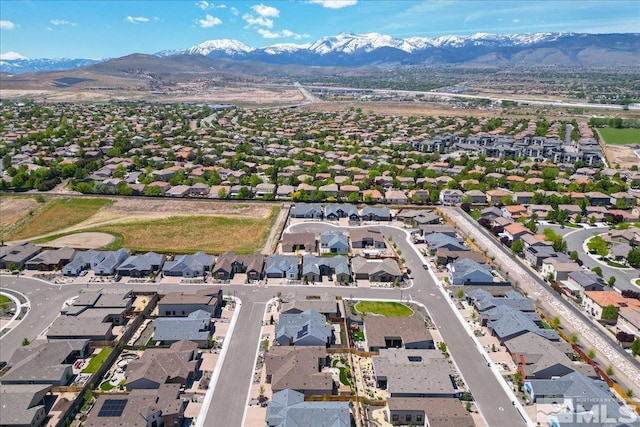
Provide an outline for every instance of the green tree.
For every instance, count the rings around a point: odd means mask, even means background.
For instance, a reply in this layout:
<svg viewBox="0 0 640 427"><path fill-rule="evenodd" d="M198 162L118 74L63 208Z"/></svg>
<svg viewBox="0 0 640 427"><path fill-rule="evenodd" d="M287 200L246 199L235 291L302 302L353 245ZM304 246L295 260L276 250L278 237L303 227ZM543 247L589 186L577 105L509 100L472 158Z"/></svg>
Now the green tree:
<svg viewBox="0 0 640 427"><path fill-rule="evenodd" d="M607 284L609 285L607 286L613 287L614 283L615 285L616 279L614 276L611 276L608 280Z"/></svg>
<svg viewBox="0 0 640 427"><path fill-rule="evenodd" d="M640 246L636 246L636 247L630 250L627 256L627 260L630 266L635 267L640 267Z"/></svg>
<svg viewBox="0 0 640 427"><path fill-rule="evenodd" d="M619 310L616 306L612 305L608 305L603 309L602 314L602 319L605 320L616 320L618 316L618 312Z"/></svg>
<svg viewBox="0 0 640 427"><path fill-rule="evenodd" d="M514 254L522 254L524 249L524 243L521 239L514 241L511 246L511 249Z"/></svg>
<svg viewBox="0 0 640 427"><path fill-rule="evenodd" d="M590 269L599 276L602 277L603 275L603 273L601 267L597 266L593 267Z"/></svg>
<svg viewBox="0 0 640 427"><path fill-rule="evenodd" d="M607 242L600 236L596 236L591 238L587 244L588 249L591 253L595 253L600 256L606 256L608 253Z"/></svg>
<svg viewBox="0 0 640 427"><path fill-rule="evenodd" d="M22 346L28 346L30 344L30 340L26 338L24 338L21 343Z"/></svg>
<svg viewBox="0 0 640 427"><path fill-rule="evenodd" d="M632 352L635 356L640 355L640 338L636 338L631 345L630 348Z"/></svg>
<svg viewBox="0 0 640 427"><path fill-rule="evenodd" d="M577 259L578 261L579 256L577 252L577 251L573 250L575 251L571 251L569 255L570 255L570 259L575 262Z"/></svg>

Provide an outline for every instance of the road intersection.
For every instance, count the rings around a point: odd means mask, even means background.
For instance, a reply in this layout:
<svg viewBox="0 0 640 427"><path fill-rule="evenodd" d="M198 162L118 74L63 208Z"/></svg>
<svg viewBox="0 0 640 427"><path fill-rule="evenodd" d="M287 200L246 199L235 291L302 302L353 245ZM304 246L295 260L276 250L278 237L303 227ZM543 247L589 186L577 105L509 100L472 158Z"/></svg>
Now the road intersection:
<svg viewBox="0 0 640 427"><path fill-rule="evenodd" d="M496 375L461 319L429 272L422 268L423 258L412 244L406 231L395 227L378 225L385 236L390 236L402 252L406 264L413 272L413 285L410 289L366 288L334 286L330 287L313 286L269 285L258 287L254 285L223 285L224 294L233 295L242 302L238 309L235 331L225 344L227 347L215 388L210 395L211 400L205 407L206 412L198 420L198 425L217 426L242 426L243 419L256 359L256 347L260 340L260 333L266 305L278 292L293 293L300 297L324 293L356 299L410 300L425 306L442 337L446 343L460 373L474 397L481 414L490 426L507 425L516 427L527 424L518 402L514 402L513 395L503 379ZM71 285L55 286L31 279L6 276L2 278L0 290L13 289L24 292L31 302L31 311L20 324L0 340L0 354L5 361L25 337L31 340L48 327L57 315L63 302L77 294L87 285ZM330 224L319 222L305 222L289 227L297 232L310 231L319 233L330 228L345 231ZM187 286L196 289L204 285L162 285L152 285L157 292L184 291ZM136 291L149 291L150 285L126 285ZM100 283L101 288L114 287L122 288L123 284L112 284Z"/></svg>

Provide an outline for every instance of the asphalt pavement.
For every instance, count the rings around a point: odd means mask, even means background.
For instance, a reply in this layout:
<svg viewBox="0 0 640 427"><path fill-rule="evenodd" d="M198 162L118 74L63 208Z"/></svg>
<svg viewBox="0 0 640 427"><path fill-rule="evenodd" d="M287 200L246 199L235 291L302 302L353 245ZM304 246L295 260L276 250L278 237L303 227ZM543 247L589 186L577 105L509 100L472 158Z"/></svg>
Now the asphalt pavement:
<svg viewBox="0 0 640 427"><path fill-rule="evenodd" d="M428 272L422 268L423 260L408 241L406 232L397 228L380 225L384 234L392 237L402 251L407 265L414 272L413 288L403 289L305 286L286 286L224 285L224 294L233 294L242 301L235 330L229 340L225 358L203 425L216 427L241 426L243 419L253 374L260 337L261 323L267 301L276 296L278 292L295 294L300 296L328 294L352 298L373 298L393 300L402 299L422 303L427 309L445 342L462 376L473 395L481 413L489 426L518 426L526 424L505 390L505 384L494 375L477 346ZM31 279L6 277L2 278L2 286L24 292L31 301L31 311L19 325L0 339L0 354L4 359L8 358L19 345L23 338L33 339L55 319L64 301L79 293L86 285L73 285L53 286ZM320 231L332 228L330 224L315 222L294 225L296 231ZM159 292L201 288L204 285L152 285ZM126 285L135 290L149 290L150 285ZM123 287L121 283L111 284L99 284L100 288Z"/></svg>

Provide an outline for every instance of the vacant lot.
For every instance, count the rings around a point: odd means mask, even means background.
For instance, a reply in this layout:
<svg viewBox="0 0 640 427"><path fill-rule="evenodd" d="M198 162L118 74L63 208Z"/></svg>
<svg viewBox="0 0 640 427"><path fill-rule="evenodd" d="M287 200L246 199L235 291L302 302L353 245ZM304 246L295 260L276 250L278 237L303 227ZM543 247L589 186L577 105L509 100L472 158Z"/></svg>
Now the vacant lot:
<svg viewBox="0 0 640 427"><path fill-rule="evenodd" d="M37 208L38 204L34 197L17 196L3 195L0 201L0 233L4 233L8 231L9 227L13 226L25 218L32 211Z"/></svg>
<svg viewBox="0 0 640 427"><path fill-rule="evenodd" d="M408 317L413 314L413 310L407 306L401 303L393 302L365 301L360 301L354 308L361 313L366 313L377 314L389 317Z"/></svg>
<svg viewBox="0 0 640 427"><path fill-rule="evenodd" d="M640 144L640 129L628 128L619 129L617 128L607 128L599 128L598 131L601 136L607 144L618 144L622 145L631 144Z"/></svg>
<svg viewBox="0 0 640 427"><path fill-rule="evenodd" d="M4 240L16 240L25 239L57 231L78 224L96 214L100 209L113 203L113 201L108 199L88 198L71 198L53 199L41 205L43 206L31 211L32 215L17 225L18 226L3 236Z"/></svg>
<svg viewBox="0 0 640 427"><path fill-rule="evenodd" d="M156 219L146 219L100 226L86 229L86 231L109 233L115 236L117 240L108 247L113 249L125 247L135 251L159 251L164 252L187 253L199 251L218 253L229 251L248 254L257 252L263 247L279 211L279 207L274 207L268 217L245 218L210 216L174 216Z"/></svg>

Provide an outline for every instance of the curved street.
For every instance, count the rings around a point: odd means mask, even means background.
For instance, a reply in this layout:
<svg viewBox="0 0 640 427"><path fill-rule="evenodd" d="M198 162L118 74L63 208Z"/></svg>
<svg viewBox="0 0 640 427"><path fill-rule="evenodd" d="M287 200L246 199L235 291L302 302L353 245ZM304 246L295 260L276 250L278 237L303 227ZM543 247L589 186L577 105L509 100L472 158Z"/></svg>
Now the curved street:
<svg viewBox="0 0 640 427"><path fill-rule="evenodd" d="M507 384L497 378L470 336L428 272L422 268L422 257L408 240L408 234L403 230L388 226L379 226L386 236L391 236L403 253L407 265L414 273L414 286L406 290L373 288L302 286L287 286L223 285L224 293L233 295L242 301L234 333L229 339L225 358L205 418L198 421L198 425L217 426L238 426L242 424L260 340L261 324L267 301L276 296L277 292L293 292L301 296L326 293L347 298L374 298L396 300L401 298L422 303L427 309L446 343L462 377L473 394L482 415L489 426L507 425L512 426L524 425L525 421L505 389ZM3 277L2 287L22 291L30 298L32 306L30 312L23 321L1 339L0 352L3 358L8 358L24 337L32 340L53 321L65 301L77 294L85 285L52 286L26 278ZM332 225L324 223L303 223L295 226L296 231L321 231ZM157 292L184 290L186 285L154 285ZM129 285L133 290L149 290L149 285ZM101 284L100 287L122 287L122 284ZM187 285L194 290L203 285Z"/></svg>
<svg viewBox="0 0 640 427"><path fill-rule="evenodd" d="M610 363L615 370L617 378L636 394L640 392L640 367L637 361L612 340L611 336L592 324L592 320L585 316L583 312L551 290L549 286L537 275L514 259L512 254L500 244L483 228L458 208L442 208L443 212L454 222L467 237L475 239L475 244L497 257L495 263L501 264L502 268L509 271L509 276L518 280L519 286L531 296L536 298L536 304L553 315L557 315L561 318L563 327L570 332L576 332L581 342L592 347Z"/></svg>

